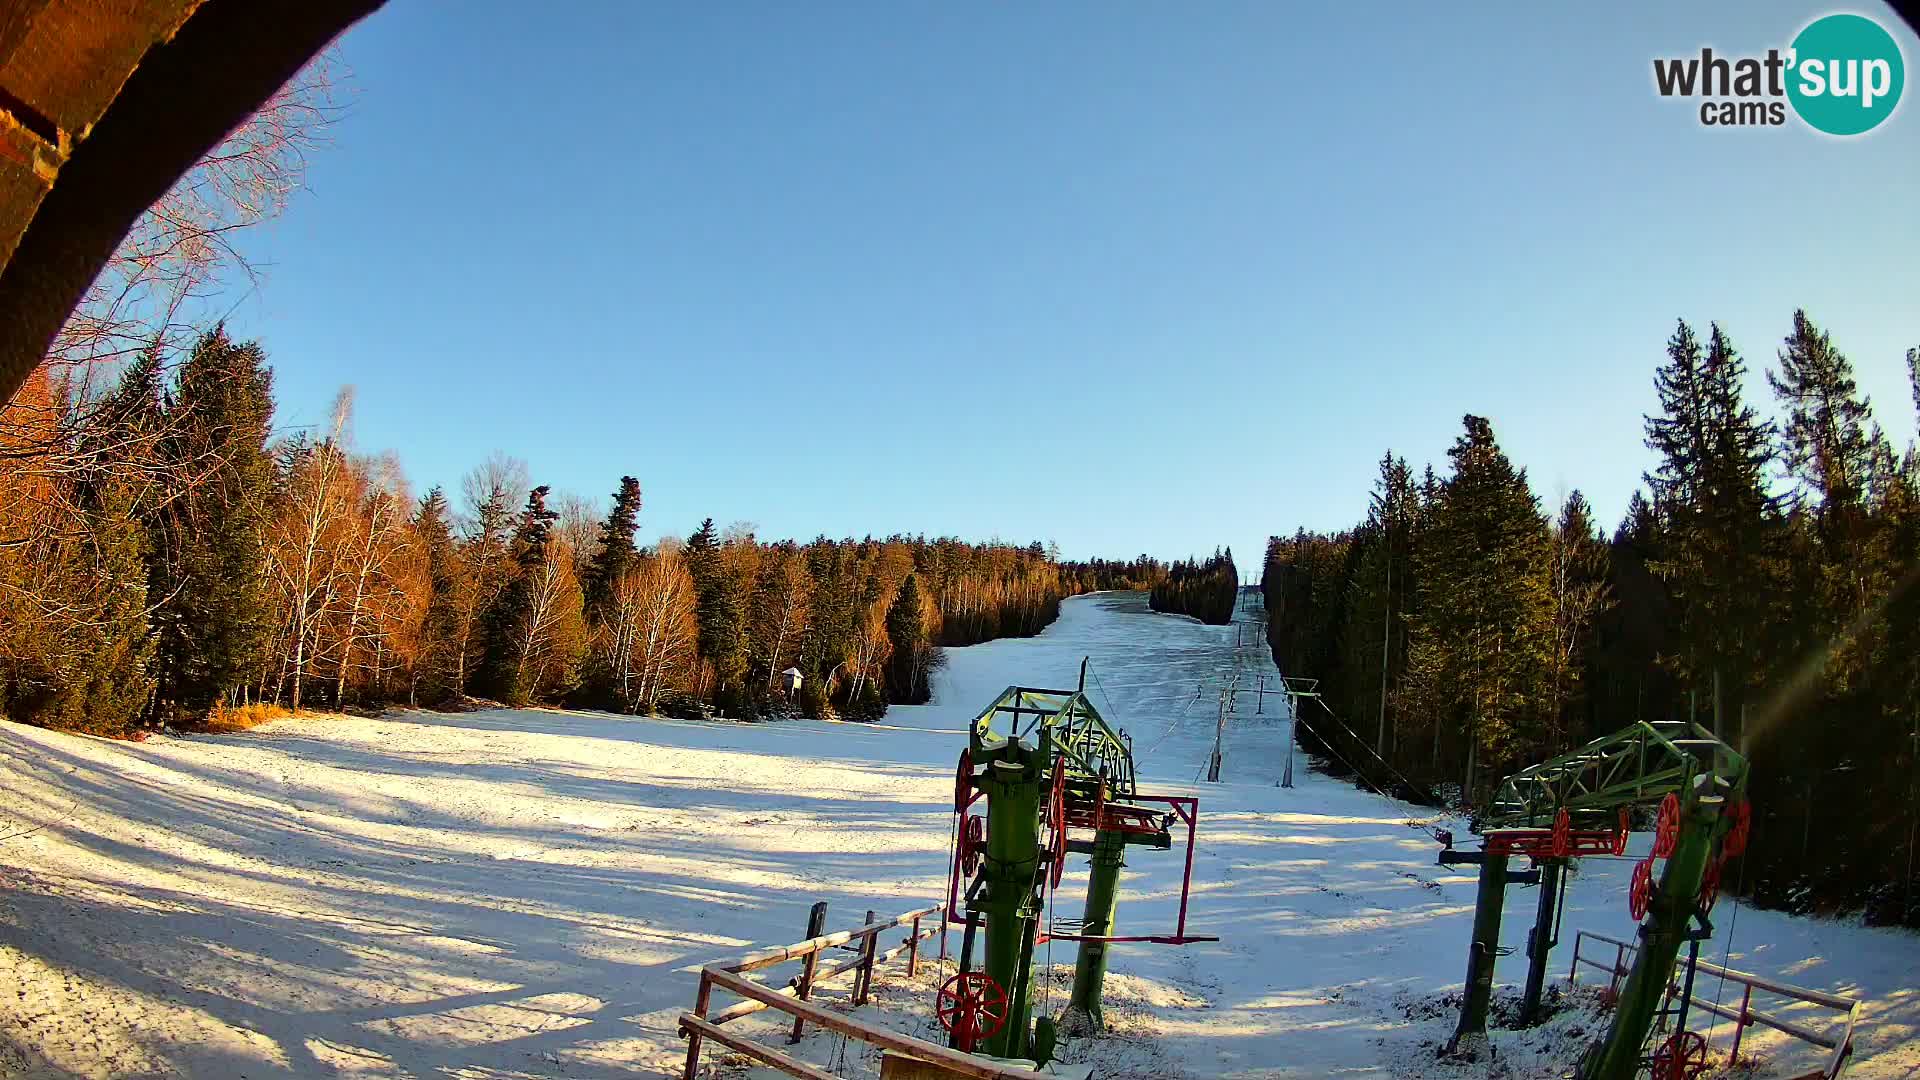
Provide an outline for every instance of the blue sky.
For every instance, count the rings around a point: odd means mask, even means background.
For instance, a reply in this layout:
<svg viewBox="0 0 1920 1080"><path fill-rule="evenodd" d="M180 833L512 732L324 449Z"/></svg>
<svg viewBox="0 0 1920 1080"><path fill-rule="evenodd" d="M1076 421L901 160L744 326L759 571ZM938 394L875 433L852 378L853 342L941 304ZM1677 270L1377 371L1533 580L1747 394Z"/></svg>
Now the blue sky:
<svg viewBox="0 0 1920 1080"><path fill-rule="evenodd" d="M1250 569L1267 534L1356 521L1384 449L1440 464L1465 412L1483 413L1547 502L1578 486L1612 523L1647 465L1640 416L1654 408L1651 374L1676 317L1724 323L1759 375L1802 304L1852 358L1881 421L1903 445L1915 429L1901 358L1920 338L1920 102L1864 138L1834 140L1802 128L1702 128L1695 105L1654 95L1652 58L1780 47L1826 7L1773 3L1614 6L1451 5L771 3L392 3L342 39L353 101L288 214L246 241L267 276L228 321L265 344L276 367L283 425L317 424L340 384L356 386L359 445L399 451L416 486L447 485L496 448L529 460L536 481L603 498L626 472L643 481L643 537L746 519L770 537L906 532L1056 541L1067 556L1199 553L1227 543ZM1894 29L1912 65L1920 42L1878 5L1856 8Z"/></svg>

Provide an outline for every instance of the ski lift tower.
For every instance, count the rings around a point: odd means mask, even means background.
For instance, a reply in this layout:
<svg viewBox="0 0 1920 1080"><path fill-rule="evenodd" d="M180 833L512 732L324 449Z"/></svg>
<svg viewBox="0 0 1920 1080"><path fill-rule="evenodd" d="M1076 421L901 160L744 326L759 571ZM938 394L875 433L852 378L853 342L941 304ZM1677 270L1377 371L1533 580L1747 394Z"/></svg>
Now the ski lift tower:
<svg viewBox="0 0 1920 1080"><path fill-rule="evenodd" d="M1059 1035L1052 1017L1033 1022L1032 960L1035 947L1054 939L1080 942L1074 982L1065 1017L1074 1026L1098 1030L1102 1022L1101 995L1109 946L1130 941L1176 945L1219 939L1185 932L1199 800L1189 797L1145 795L1137 790L1130 739L1111 728L1084 694L1085 662L1079 690L1010 686L973 721L956 773L955 812L959 814L948 910L966 910L958 973L942 986L936 1011L955 1049L1046 1062ZM1120 872L1128 846L1171 850L1175 823L1186 826L1185 860L1178 918L1172 932L1126 936L1114 934ZM1049 918L1068 854L1092 856L1084 917L1073 924ZM973 970L976 940L984 931L981 970ZM987 804L984 816L971 810L983 798Z"/></svg>
<svg viewBox="0 0 1920 1080"><path fill-rule="evenodd" d="M1744 850L1752 816L1745 794L1748 766L1744 758L1696 722L1638 722L1503 780L1481 822L1484 843L1480 850L1454 850L1451 835L1442 834L1441 865L1479 865L1479 887L1461 1016L1450 1048L1485 1035L1506 885L1518 881L1541 888L1535 923L1528 940L1529 969L1523 997L1523 1023L1537 1020L1548 954L1553 944L1566 862L1584 855L1624 855L1632 807L1659 806L1653 852L1635 865L1628 904L1642 939L1605 1039L1591 1048L1581 1064L1582 1080L1630 1080L1647 1059L1641 1052L1684 943L1697 944L1713 932L1709 915L1718 893L1721 864ZM1660 1062L1677 1060L1669 1044L1652 1055L1658 1078ZM1530 858L1532 870L1510 871L1513 856ZM1656 885L1655 859L1665 860Z"/></svg>

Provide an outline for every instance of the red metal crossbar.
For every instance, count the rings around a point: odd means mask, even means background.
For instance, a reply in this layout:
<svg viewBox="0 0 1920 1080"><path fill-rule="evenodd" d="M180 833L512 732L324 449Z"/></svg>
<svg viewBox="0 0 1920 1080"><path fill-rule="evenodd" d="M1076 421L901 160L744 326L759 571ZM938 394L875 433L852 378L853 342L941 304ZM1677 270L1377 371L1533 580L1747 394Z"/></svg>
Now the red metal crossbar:
<svg viewBox="0 0 1920 1080"><path fill-rule="evenodd" d="M1617 833L1611 830L1572 830L1567 833L1568 844L1564 851L1555 851L1553 829L1530 829L1526 830L1503 830L1488 832L1485 836L1485 850L1491 854L1518 855L1532 857L1576 857L1590 855L1609 855L1615 853Z"/></svg>
<svg viewBox="0 0 1920 1080"><path fill-rule="evenodd" d="M1220 937L1212 935L1113 935L1053 934L1042 932L1036 936L1036 946L1052 940L1083 942L1089 941L1115 943L1148 943L1178 945L1199 942L1218 942Z"/></svg>
<svg viewBox="0 0 1920 1080"><path fill-rule="evenodd" d="M1182 945L1194 942L1218 941L1220 937L1211 935L1188 935L1185 926L1189 903L1197 826L1198 801L1196 797L1137 795L1130 797L1135 801L1165 803L1187 828L1186 847L1180 902L1175 932L1168 935L1111 935L1049 934L1043 931L1036 938L1036 945L1052 940L1148 943ZM1105 808L1110 814L1115 808L1110 805Z"/></svg>

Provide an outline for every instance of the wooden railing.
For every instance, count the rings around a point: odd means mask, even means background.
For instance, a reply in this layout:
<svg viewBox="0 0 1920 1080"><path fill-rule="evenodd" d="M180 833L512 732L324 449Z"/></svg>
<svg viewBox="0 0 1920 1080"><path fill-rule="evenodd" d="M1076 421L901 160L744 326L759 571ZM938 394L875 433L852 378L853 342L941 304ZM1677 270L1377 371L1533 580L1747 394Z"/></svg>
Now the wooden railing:
<svg viewBox="0 0 1920 1080"><path fill-rule="evenodd" d="M1852 1052L1852 1041L1861 1005L1860 999L1797 986L1701 961L1696 964L1696 973L1722 978L1743 987L1738 1008L1694 996L1692 1005L1735 1024L1728 1061L1737 1061L1745 1027L1760 1024L1832 1052L1819 1075L1831 1079L1841 1075ZM1610 972L1609 992L1616 991L1620 980L1627 976L1636 946L1595 932L1577 931L1568 981L1574 985L1581 964ZM1842 1012L1843 1026L1838 1033L1819 1032L1782 1017L1752 1008L1752 998L1756 990ZM1582 943L1590 940L1615 947L1615 955L1611 965L1581 953ZM1669 1002L1681 992L1677 978L1666 988Z"/></svg>
<svg viewBox="0 0 1920 1080"><path fill-rule="evenodd" d="M680 1032L689 1041L683 1080L695 1080L703 1041L710 1040L801 1080L839 1080L826 1070L722 1028L726 1022L770 1008L794 1017L789 1042L798 1042L807 1022L849 1037L936 1064L978 1080L1058 1080L1045 1074L1000 1064L880 1027L820 1006L807 999L819 984L850 972L856 975L850 998L856 1006L868 1000L874 968L906 952L909 976L917 970L919 942L941 933L942 905L920 908L878 922L870 911L864 925L823 935L825 903L814 905L807 940L703 966L693 1010L679 1017ZM797 961L803 969L782 988L748 978L745 973ZM819 965L822 951L859 941L853 958L823 967ZM879 953L877 935L903 925L911 927L900 945ZM708 1014L716 988L743 999L717 1013Z"/></svg>

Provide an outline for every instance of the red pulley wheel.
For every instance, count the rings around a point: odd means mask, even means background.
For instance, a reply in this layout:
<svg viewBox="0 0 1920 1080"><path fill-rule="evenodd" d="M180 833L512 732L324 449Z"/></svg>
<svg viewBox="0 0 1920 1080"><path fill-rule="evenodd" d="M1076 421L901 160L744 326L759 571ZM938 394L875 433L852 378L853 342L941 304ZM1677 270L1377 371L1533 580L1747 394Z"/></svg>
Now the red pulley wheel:
<svg viewBox="0 0 1920 1080"><path fill-rule="evenodd" d="M964 813L971 801L973 782L973 773L970 750L963 750L960 756L956 773L955 800L954 808L956 813Z"/></svg>
<svg viewBox="0 0 1920 1080"><path fill-rule="evenodd" d="M1677 845L1680 825L1680 805L1678 797L1670 792L1661 801L1656 822L1655 839L1652 853L1654 857L1667 858L1671 856Z"/></svg>
<svg viewBox="0 0 1920 1080"><path fill-rule="evenodd" d="M1005 989L983 971L967 971L951 976L941 987L936 998L936 1016L942 1027L953 1035L956 1048L966 1052L972 1052L978 1039L996 1034L1005 1025L1007 1001Z"/></svg>
<svg viewBox="0 0 1920 1080"><path fill-rule="evenodd" d="M961 871L965 877L970 878L978 867L986 839L986 821L984 817L975 815L968 815L962 818L962 827L960 831L959 856Z"/></svg>
<svg viewBox="0 0 1920 1080"><path fill-rule="evenodd" d="M1652 871L1652 857L1637 861L1630 880L1629 899L1629 911L1636 923L1643 920L1646 915L1653 892Z"/></svg>
<svg viewBox="0 0 1920 1080"><path fill-rule="evenodd" d="M1743 799L1731 808L1732 822L1723 840L1723 851L1726 856L1738 856L1743 854L1747 847L1751 825L1751 803L1747 800Z"/></svg>
<svg viewBox="0 0 1920 1080"><path fill-rule="evenodd" d="M1614 837L1612 853L1617 857L1626 854L1630 830L1630 816L1627 807L1621 807L1619 811L1619 828Z"/></svg>
<svg viewBox="0 0 1920 1080"><path fill-rule="evenodd" d="M1706 1069L1707 1044L1703 1035L1692 1031L1680 1031L1667 1038L1654 1053L1651 1060L1651 1080L1691 1080Z"/></svg>
<svg viewBox="0 0 1920 1080"><path fill-rule="evenodd" d="M1561 807L1557 813L1553 822L1551 838L1552 854L1556 857L1565 857L1571 852L1570 822L1570 814L1567 808Z"/></svg>
<svg viewBox="0 0 1920 1080"><path fill-rule="evenodd" d="M1721 864L1717 861L1709 863L1704 871L1697 901L1698 909L1702 915L1710 913L1717 899L1721 881Z"/></svg>

